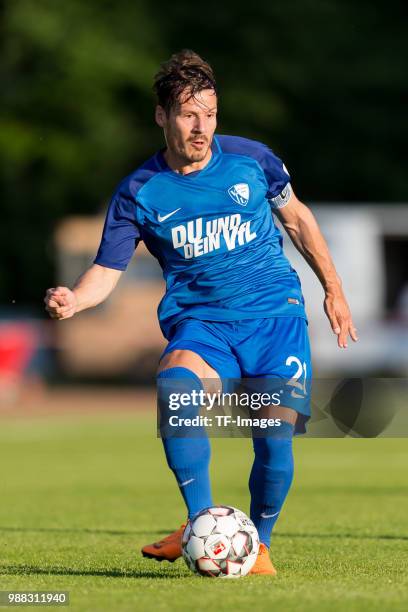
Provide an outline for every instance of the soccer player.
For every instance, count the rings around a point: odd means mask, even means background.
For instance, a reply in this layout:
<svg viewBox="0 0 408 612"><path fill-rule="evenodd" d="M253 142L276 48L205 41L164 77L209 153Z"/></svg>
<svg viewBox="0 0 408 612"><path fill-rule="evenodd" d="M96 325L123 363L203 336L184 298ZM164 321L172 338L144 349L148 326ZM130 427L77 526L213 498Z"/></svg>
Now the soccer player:
<svg viewBox="0 0 408 612"><path fill-rule="evenodd" d="M298 276L283 253L281 235L274 223L272 212L278 216L293 242L317 275L325 291L324 307L340 348L347 348L348 337L357 340L349 308L327 246L311 211L295 197L285 165L266 145L245 138L215 134L217 119L217 90L212 68L194 52L186 50L174 55L164 63L155 78L154 86L157 97L156 122L163 130L166 146L123 180L114 193L107 214L101 242L94 264L80 278L72 289L61 287L48 289L45 298L46 308L52 318L66 319L83 310L98 305L111 293L141 239L161 265L166 282L166 291L158 310L160 325L168 344L160 360L157 377L159 409L167 406L172 382L181 381L190 394L203 388L204 381L240 378L294 380L304 391L312 373L304 301ZM290 487L293 475L292 436L302 430L309 415L308 397L301 393L291 393L286 405L268 405L267 415L282 420L278 433L253 438L254 460L249 480L251 518L257 527L261 541L260 552L251 573L271 575L276 573L269 556L271 534ZM190 518L200 510L213 505L209 476L210 445L207 436L165 436L163 442L167 462L175 476ZM153 559L173 561L181 555L182 527L162 540L142 548L142 555Z"/></svg>

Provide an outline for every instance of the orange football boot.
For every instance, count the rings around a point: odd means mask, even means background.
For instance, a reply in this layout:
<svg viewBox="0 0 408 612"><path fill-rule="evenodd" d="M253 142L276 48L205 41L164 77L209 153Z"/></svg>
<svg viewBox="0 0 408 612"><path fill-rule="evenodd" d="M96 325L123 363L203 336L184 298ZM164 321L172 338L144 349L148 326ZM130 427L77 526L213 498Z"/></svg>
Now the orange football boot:
<svg viewBox="0 0 408 612"><path fill-rule="evenodd" d="M149 558L159 561L167 560L165 561L173 562L182 555L182 536L186 525L182 525L180 528L163 539L155 543L144 546L141 550L143 556Z"/></svg>
<svg viewBox="0 0 408 612"><path fill-rule="evenodd" d="M249 573L250 574L266 575L275 576L277 572L273 565L269 556L269 551L265 544L261 543L260 544L258 555L254 565Z"/></svg>

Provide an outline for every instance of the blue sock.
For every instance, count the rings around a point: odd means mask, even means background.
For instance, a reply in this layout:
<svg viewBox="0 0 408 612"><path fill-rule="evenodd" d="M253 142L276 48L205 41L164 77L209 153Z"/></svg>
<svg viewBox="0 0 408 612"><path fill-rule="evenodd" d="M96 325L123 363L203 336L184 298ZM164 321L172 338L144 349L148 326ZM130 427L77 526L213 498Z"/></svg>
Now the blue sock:
<svg viewBox="0 0 408 612"><path fill-rule="evenodd" d="M272 530L276 522L292 482L294 469L293 464L292 441L294 426L282 420L277 436L254 438L253 443L255 457L249 481L249 486L251 497L250 517L257 528L261 541L269 548Z"/></svg>
<svg viewBox="0 0 408 612"><path fill-rule="evenodd" d="M169 467L173 472L188 510L188 517L191 518L202 509L213 505L209 475L210 445L208 438L204 429L199 427L191 428L178 428L174 435L170 435L169 427L165 427L162 431L164 449ZM159 411L161 415L169 415L169 401L171 393L189 393L195 391L199 392L202 388L201 380L189 369L182 367L173 367L160 372L157 378ZM171 411L174 416L193 417L199 413L199 407L191 405L181 407L178 411Z"/></svg>

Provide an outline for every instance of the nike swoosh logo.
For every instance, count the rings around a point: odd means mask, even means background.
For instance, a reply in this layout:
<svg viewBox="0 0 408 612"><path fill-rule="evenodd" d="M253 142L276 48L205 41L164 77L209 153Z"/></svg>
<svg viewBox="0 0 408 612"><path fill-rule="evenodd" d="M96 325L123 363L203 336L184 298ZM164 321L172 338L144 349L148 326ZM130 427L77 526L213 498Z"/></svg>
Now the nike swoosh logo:
<svg viewBox="0 0 408 612"><path fill-rule="evenodd" d="M195 480L196 479L192 478L188 480L187 480L180 484L179 483L179 487L183 487L189 484Z"/></svg>
<svg viewBox="0 0 408 612"><path fill-rule="evenodd" d="M273 514L269 515L268 515L264 513L261 513L261 518L271 518L279 514L279 511Z"/></svg>
<svg viewBox="0 0 408 612"><path fill-rule="evenodd" d="M165 215L158 214L158 221L161 222L165 221L167 219L176 213L180 210L181 210L181 207Z"/></svg>

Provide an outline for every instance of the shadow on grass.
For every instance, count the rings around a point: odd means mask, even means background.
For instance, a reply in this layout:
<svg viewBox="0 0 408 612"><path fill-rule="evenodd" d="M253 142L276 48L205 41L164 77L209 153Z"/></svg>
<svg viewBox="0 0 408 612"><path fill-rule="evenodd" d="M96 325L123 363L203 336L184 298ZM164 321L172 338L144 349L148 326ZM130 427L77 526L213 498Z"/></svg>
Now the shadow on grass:
<svg viewBox="0 0 408 612"><path fill-rule="evenodd" d="M117 530L86 528L65 528L5 527L0 527L0 532L45 533L69 533L118 536L131 536L150 535L154 536L167 535L174 530L174 526L165 530ZM408 540L408 535L379 534L375 535L370 535L347 533L309 533L299 534L301 533L294 533L274 532L273 538L301 538L306 539L310 538L323 539L337 539L380 540Z"/></svg>
<svg viewBox="0 0 408 612"><path fill-rule="evenodd" d="M368 535L348 533L347 532L341 533L326 534L310 533L301 534L297 533L276 533L272 534L274 538L278 537L287 538L302 538L307 539L311 538L322 539L345 539L368 540L408 540L408 535L402 535L400 536L389 534Z"/></svg>
<svg viewBox="0 0 408 612"><path fill-rule="evenodd" d="M43 527L45 528L37 527L0 527L0 532L8 532L49 533L74 533L83 534L110 535L118 536L127 535L167 535L174 530L174 527L167 530L112 530L106 529L84 528L51 528Z"/></svg>
<svg viewBox="0 0 408 612"><path fill-rule="evenodd" d="M119 578L147 578L164 579L185 577L184 575L177 571L171 573L167 572L170 566L166 565L166 572L160 573L154 571L140 570L102 569L95 569L85 570L69 568L60 568L51 567L47 568L32 566L18 566L12 565L10 566L0 566L0 575L7 575L22 576L33 575L78 576L85 576Z"/></svg>

